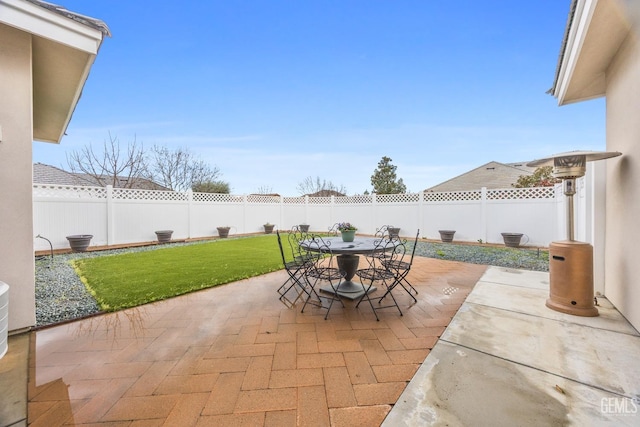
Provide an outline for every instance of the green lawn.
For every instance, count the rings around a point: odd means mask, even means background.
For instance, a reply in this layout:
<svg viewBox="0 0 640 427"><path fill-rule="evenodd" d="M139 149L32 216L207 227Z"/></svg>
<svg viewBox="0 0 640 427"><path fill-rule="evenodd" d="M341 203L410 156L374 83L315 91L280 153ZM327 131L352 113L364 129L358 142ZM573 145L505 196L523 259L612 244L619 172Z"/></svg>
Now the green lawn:
<svg viewBox="0 0 640 427"><path fill-rule="evenodd" d="M198 244L160 248L156 250L76 259L72 264L81 279L103 310L114 311L168 298L186 293L283 269L276 234L218 240ZM416 255L437 258L516 268L548 271L548 252L523 249L474 247L468 245L444 244L421 242ZM284 234L285 254L290 255L287 238Z"/></svg>
<svg viewBox="0 0 640 427"><path fill-rule="evenodd" d="M73 266L102 309L106 311L113 311L164 299L197 290L256 276L281 269L282 265L276 234L245 238L223 239L200 244L166 248L150 251L74 260ZM287 242L286 236L283 236L283 245Z"/></svg>

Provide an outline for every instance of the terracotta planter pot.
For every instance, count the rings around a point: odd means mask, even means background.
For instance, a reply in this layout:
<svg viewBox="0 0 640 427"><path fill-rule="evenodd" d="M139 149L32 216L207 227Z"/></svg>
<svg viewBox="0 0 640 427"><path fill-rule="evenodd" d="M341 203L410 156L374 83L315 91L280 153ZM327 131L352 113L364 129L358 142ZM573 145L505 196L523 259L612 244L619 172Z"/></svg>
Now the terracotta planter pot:
<svg viewBox="0 0 640 427"><path fill-rule="evenodd" d="M87 235L74 235L66 236L67 239L73 252L82 252L86 251L89 245L93 235L85 234Z"/></svg>
<svg viewBox="0 0 640 427"><path fill-rule="evenodd" d="M230 228L231 227L217 227L218 234L220 238L227 238L229 234Z"/></svg>
<svg viewBox="0 0 640 427"><path fill-rule="evenodd" d="M454 235L456 231L454 230L439 230L442 242L452 242L453 240Z"/></svg>
<svg viewBox="0 0 640 427"><path fill-rule="evenodd" d="M173 230L158 230L160 231L155 231L156 236L157 234L157 239L159 243L167 243L171 241Z"/></svg>

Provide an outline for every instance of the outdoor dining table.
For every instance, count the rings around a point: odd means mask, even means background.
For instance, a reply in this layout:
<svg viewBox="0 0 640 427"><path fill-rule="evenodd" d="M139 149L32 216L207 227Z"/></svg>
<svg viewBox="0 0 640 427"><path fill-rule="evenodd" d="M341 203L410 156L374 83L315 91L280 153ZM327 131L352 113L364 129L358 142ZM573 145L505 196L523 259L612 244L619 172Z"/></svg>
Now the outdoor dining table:
<svg viewBox="0 0 640 427"><path fill-rule="evenodd" d="M361 283L352 281L358 268L360 255L372 254L378 248L376 243L380 242L380 238L364 238L356 236L353 242L344 242L341 237L323 238L332 253L337 255L338 267L346 273L344 279L337 287L337 294L343 297L354 300L359 298L365 293L364 288ZM304 240L300 242L300 246L305 249L310 251L314 251L313 245L310 245L310 240ZM323 292L334 293L333 288L329 285L319 287ZM373 285L368 292L374 292L377 288ZM392 249L391 245L386 249Z"/></svg>

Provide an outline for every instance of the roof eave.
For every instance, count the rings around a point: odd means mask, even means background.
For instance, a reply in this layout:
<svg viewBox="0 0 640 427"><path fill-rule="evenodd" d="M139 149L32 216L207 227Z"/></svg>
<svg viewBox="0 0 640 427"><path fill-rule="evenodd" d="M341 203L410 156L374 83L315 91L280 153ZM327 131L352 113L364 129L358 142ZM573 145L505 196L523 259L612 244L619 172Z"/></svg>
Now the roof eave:
<svg viewBox="0 0 640 427"><path fill-rule="evenodd" d="M48 39L91 54L96 55L105 35L110 36L108 28L102 21L86 17L82 19L73 19L73 17L82 17L63 8L45 2L33 0L0 0L0 5L4 7L0 19L3 23L42 38Z"/></svg>
<svg viewBox="0 0 640 427"><path fill-rule="evenodd" d="M105 35L110 35L108 28L102 21L76 14L58 6L36 0L0 0L1 11L0 22L28 33L32 35L33 123L33 138L39 141L59 143L64 135L68 126Z"/></svg>
<svg viewBox="0 0 640 427"><path fill-rule="evenodd" d="M605 95L606 85L606 71L612 57L626 37L630 28L624 17L624 13L617 3L609 0L572 0L569 15L557 66L553 87L548 92L558 99L558 104L563 105L601 97Z"/></svg>

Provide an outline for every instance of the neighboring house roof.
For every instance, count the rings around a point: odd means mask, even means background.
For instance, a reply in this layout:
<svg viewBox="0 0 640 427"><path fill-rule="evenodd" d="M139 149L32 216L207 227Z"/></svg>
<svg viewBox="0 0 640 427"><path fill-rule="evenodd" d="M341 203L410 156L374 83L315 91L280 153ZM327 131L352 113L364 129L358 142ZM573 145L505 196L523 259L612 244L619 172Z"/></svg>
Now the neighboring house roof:
<svg viewBox="0 0 640 427"><path fill-rule="evenodd" d="M31 40L33 99L33 139L40 141L60 143L70 121L104 36L111 36L105 22L71 12L61 7L43 1L33 0L1 0L0 5L0 23L17 29L31 35Z"/></svg>
<svg viewBox="0 0 640 427"><path fill-rule="evenodd" d="M492 161L477 168L424 190L426 192L451 191L463 191L478 190L483 187L490 189L503 188L511 188L517 181L520 176L525 175L532 175L536 168L526 166L526 162L509 163L507 164Z"/></svg>
<svg viewBox="0 0 640 427"><path fill-rule="evenodd" d="M35 163L33 166L33 182L39 184L71 185L78 185L91 186L94 184L74 174L50 165L39 163Z"/></svg>
<svg viewBox="0 0 640 427"><path fill-rule="evenodd" d="M69 172L51 165L36 163L33 166L33 183L42 184L65 185L88 186L102 186L101 182L92 176L87 174ZM145 178L132 178L133 184L128 186L129 180L123 177L118 177L117 181L114 186L116 188L129 188L153 190L169 190L169 189Z"/></svg>

